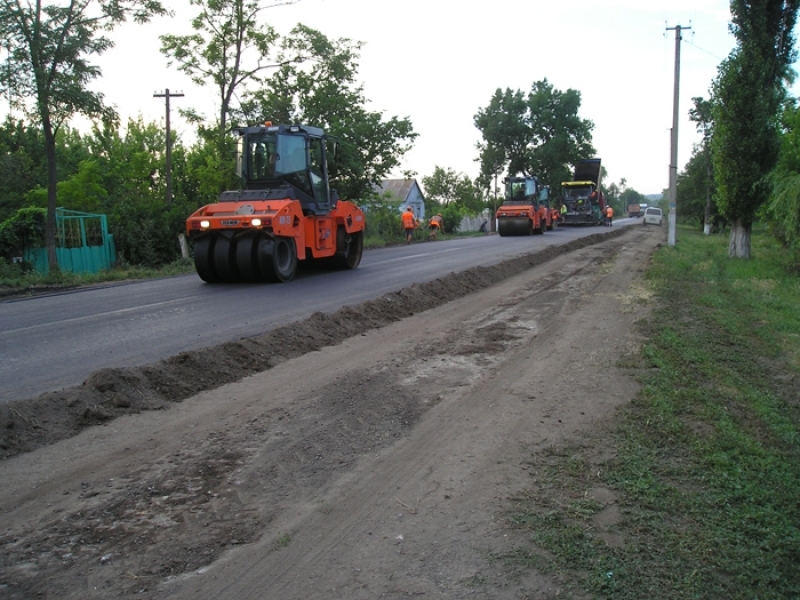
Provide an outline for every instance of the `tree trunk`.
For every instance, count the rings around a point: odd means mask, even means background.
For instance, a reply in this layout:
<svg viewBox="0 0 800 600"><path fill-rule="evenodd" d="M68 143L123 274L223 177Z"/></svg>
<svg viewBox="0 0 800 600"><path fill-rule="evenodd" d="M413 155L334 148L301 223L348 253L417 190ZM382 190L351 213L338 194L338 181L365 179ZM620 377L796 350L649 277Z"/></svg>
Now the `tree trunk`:
<svg viewBox="0 0 800 600"><path fill-rule="evenodd" d="M56 230L57 226L56 217L57 198L56 194L57 186L56 159L56 151L55 134L49 119L44 119L43 130L44 128L46 157L47 163L47 173L48 201L46 225L46 244L48 260L49 273L57 272L59 268L56 250Z"/></svg>
<svg viewBox="0 0 800 600"><path fill-rule="evenodd" d="M732 258L741 258L750 259L750 248L752 224L743 222L737 218L732 224L729 241L728 256Z"/></svg>

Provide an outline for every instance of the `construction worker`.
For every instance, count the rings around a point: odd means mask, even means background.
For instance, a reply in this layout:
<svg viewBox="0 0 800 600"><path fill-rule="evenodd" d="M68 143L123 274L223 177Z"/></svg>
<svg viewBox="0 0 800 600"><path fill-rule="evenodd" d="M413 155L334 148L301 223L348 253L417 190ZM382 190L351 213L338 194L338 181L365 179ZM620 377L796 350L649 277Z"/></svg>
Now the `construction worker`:
<svg viewBox="0 0 800 600"><path fill-rule="evenodd" d="M430 233L429 235L429 239L435 241L438 232L442 231L443 227L443 219L441 214L437 214L430 219L429 224Z"/></svg>
<svg viewBox="0 0 800 600"><path fill-rule="evenodd" d="M614 212L612 207L609 204L606 209L606 225L608 226L612 226L613 216Z"/></svg>
<svg viewBox="0 0 800 600"><path fill-rule="evenodd" d="M406 238L407 244L410 244L413 234L418 222L416 217L411 206L408 206L406 211L401 215L402 225L406 234Z"/></svg>

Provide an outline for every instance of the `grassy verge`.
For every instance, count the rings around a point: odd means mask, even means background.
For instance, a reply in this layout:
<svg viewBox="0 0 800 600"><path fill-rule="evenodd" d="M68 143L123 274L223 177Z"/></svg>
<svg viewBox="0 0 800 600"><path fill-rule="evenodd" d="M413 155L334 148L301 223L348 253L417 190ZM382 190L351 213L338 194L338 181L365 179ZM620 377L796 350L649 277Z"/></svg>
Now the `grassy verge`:
<svg viewBox="0 0 800 600"><path fill-rule="evenodd" d="M92 285L108 282L143 279L150 279L194 272L194 263L190 260L179 260L159 268L149 268L140 266L122 265L94 274L78 274L67 272L57 272L44 275L37 273L23 273L17 265L0 264L0 295L17 295L32 294L42 290L68 289L86 285Z"/></svg>
<svg viewBox="0 0 800 600"><path fill-rule="evenodd" d="M653 319L642 325L647 337L639 373L643 388L634 402L617 413L612 429L595 432L579 445L554 450L532 457L532 487L514 500L509 523L530 532L530 544L502 557L517 569L533 567L555 573L574 595L616 599L667 598L772 599L800 598L800 305L800 278L786 253L763 231L753 234L753 259L746 261L727 259L727 239L681 230L678 247L658 250L647 275L657 294Z"/></svg>

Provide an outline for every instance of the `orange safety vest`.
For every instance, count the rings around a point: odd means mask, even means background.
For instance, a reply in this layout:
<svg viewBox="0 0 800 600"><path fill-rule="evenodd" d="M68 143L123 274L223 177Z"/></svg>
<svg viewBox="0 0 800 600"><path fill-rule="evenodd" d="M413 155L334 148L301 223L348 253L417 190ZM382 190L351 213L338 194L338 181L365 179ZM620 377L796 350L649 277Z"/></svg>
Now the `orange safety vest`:
<svg viewBox="0 0 800 600"><path fill-rule="evenodd" d="M607 209L607 216L608 218L612 218L614 212L612 207L610 205Z"/></svg>
<svg viewBox="0 0 800 600"><path fill-rule="evenodd" d="M402 215L402 224L404 229L411 229L415 228L416 221L415 217L411 211L405 211Z"/></svg>
<svg viewBox="0 0 800 600"><path fill-rule="evenodd" d="M435 227L441 229L442 223L442 218L437 216L433 216L435 217L432 217L429 223L430 227Z"/></svg>

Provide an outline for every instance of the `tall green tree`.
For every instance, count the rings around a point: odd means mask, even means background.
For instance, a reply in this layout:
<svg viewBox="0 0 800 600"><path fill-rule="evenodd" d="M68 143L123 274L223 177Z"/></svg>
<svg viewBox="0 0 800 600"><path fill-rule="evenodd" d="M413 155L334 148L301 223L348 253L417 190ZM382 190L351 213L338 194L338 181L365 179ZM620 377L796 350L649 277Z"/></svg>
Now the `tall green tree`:
<svg viewBox="0 0 800 600"><path fill-rule="evenodd" d="M558 90L546 79L532 83L531 89L527 94L509 89L496 91L487 107L479 109L474 118L474 124L481 131L482 139L478 146L481 164L481 181L485 183L489 175L495 171L498 163L501 159L509 175L523 174L537 176L541 182L557 190L561 181L569 179L572 165L579 160L591 157L595 151L591 142L592 122L578 116L581 100L580 92L570 89L563 91Z"/></svg>
<svg viewBox="0 0 800 600"><path fill-rule="evenodd" d="M100 68L89 62L91 56L101 54L113 46L113 41L104 34L130 18L139 23L147 22L154 15L168 13L159 0L80 0L44 5L42 1L0 0L0 37L5 41L9 54L7 69L0 70L0 93L8 94L13 107L23 111L40 125L43 131L47 161L48 210L46 236L49 263L51 268L58 269L56 253L56 133L66 121L77 114L108 120L115 118L114 110L104 104L103 94L89 89L89 84L101 74Z"/></svg>
<svg viewBox="0 0 800 600"><path fill-rule="evenodd" d="M216 124L216 136L220 149L224 148L232 102L236 96L242 96L248 85L259 85L263 82L268 72L279 65L270 58L279 35L270 26L262 21L264 11L277 6L296 3L292 0L270 3L266 3L255 0L190 0L190 4L200 8L200 13L190 22L194 33L189 35L161 35L161 52L169 58L168 64L177 64L179 70L189 76L193 82L200 86L214 86L219 102L219 112ZM199 123L203 117L187 111L188 116Z"/></svg>
<svg viewBox="0 0 800 600"><path fill-rule="evenodd" d="M730 257L749 258L751 229L756 212L768 199L770 188L767 177L776 164L779 150L779 121L781 106L786 97L785 84L792 75L790 68L796 57L793 32L800 0L732 0L730 4L732 19L730 29L738 44L720 67L712 88L714 102L712 111L713 119L712 157L719 210L731 223L728 253Z"/></svg>
<svg viewBox="0 0 800 600"><path fill-rule="evenodd" d="M458 173L450 167L446 169L436 165L433 172L430 176L423 176L422 183L425 190L426 200L430 200L443 207L454 205L472 214L478 213L486 207L479 187L464 173Z"/></svg>
<svg viewBox="0 0 800 600"><path fill-rule="evenodd" d="M712 225L712 211L714 207L713 196L713 171L711 155L711 140L713 136L713 101L698 97L692 98L693 106L689 112L690 119L695 123L698 132L702 134L702 142L693 154L692 161L698 153L705 168L705 182L704 189L705 193L704 214L704 231L707 235L711 233ZM693 170L696 171L698 165L692 164ZM678 192L679 198L682 193ZM689 168L687 164L687 172Z"/></svg>
<svg viewBox="0 0 800 600"><path fill-rule="evenodd" d="M411 147L416 136L410 119L394 116L387 118L381 112L368 110L362 86L357 80L361 43L344 38L330 39L319 31L299 24L282 41L278 61L281 65L271 77L268 86L249 95L239 118L246 122L261 122L302 123L323 128L328 135L338 139L339 147L335 157L329 157L331 179L341 196L358 201L373 193L371 188L400 165L401 158Z"/></svg>

